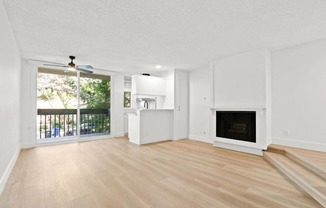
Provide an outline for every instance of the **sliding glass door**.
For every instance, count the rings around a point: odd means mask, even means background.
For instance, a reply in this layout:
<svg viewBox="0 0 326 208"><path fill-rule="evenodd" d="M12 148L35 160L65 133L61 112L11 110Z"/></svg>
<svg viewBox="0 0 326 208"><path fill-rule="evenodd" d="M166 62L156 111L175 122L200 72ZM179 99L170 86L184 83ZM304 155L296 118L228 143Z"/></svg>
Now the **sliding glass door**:
<svg viewBox="0 0 326 208"><path fill-rule="evenodd" d="M89 136L90 134L97 135L110 134L110 77L106 76L82 76L80 79L80 133L83 138Z"/></svg>
<svg viewBox="0 0 326 208"><path fill-rule="evenodd" d="M37 79L37 134L38 142L62 141L83 138L87 138L99 135L105 135L110 134L110 77L102 75L88 74L70 72L66 73L61 70L39 68Z"/></svg>

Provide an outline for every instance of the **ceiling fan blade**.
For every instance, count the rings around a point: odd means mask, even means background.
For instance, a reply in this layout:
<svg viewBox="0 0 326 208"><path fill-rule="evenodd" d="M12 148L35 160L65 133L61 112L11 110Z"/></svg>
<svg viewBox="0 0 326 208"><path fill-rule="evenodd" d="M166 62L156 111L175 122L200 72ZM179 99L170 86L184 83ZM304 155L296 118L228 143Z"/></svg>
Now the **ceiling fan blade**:
<svg viewBox="0 0 326 208"><path fill-rule="evenodd" d="M62 67L67 67L67 65L63 65L53 64L44 64L42 65L49 66Z"/></svg>
<svg viewBox="0 0 326 208"><path fill-rule="evenodd" d="M117 71L111 70L96 68L94 68L94 70L104 72L109 72L116 73L120 73Z"/></svg>
<svg viewBox="0 0 326 208"><path fill-rule="evenodd" d="M77 64L76 69L84 73L92 74L93 72L92 68L93 69L94 68L90 65L78 65Z"/></svg>
<svg viewBox="0 0 326 208"><path fill-rule="evenodd" d="M77 65L76 68L79 69L91 70L94 69L91 65Z"/></svg>
<svg viewBox="0 0 326 208"><path fill-rule="evenodd" d="M92 74L93 74L93 71L91 70L80 68L75 68L78 70L83 73Z"/></svg>

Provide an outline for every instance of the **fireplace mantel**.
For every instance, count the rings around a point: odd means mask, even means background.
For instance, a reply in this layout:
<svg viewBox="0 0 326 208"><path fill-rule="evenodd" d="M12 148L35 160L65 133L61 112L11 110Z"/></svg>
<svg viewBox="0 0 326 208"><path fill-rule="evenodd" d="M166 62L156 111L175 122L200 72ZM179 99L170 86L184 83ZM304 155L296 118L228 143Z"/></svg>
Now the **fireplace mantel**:
<svg viewBox="0 0 326 208"><path fill-rule="evenodd" d="M262 110L266 109L266 106L260 105L244 106L238 105L240 106L234 106L227 105L223 106L214 106L209 108L214 111L217 110L241 110L239 111L244 110Z"/></svg>
<svg viewBox="0 0 326 208"><path fill-rule="evenodd" d="M210 98L209 102L210 116L210 139L214 141L214 146L260 155L262 155L262 150L266 149L271 142L271 61L270 52L266 49L257 49L259 50L250 51L223 58L210 63ZM216 111L256 111L256 143L236 140L216 136Z"/></svg>

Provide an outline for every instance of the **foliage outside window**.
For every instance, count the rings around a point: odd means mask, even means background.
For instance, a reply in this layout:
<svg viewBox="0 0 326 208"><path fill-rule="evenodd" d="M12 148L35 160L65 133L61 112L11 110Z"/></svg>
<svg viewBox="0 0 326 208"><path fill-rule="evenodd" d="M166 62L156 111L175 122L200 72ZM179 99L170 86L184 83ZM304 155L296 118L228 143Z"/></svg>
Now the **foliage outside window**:
<svg viewBox="0 0 326 208"><path fill-rule="evenodd" d="M62 110L62 114L48 114L44 116L43 114L38 116L38 138L45 138L76 135L77 130L77 77L75 73L70 74L55 70L39 70L37 81L37 108L45 110ZM110 115L107 113L99 113L99 111L108 112L110 111L110 77L102 75L86 74L80 74L80 134L103 133L108 133L110 130ZM75 110L67 114L67 109L71 109ZM56 128L60 132L56 133Z"/></svg>
<svg viewBox="0 0 326 208"><path fill-rule="evenodd" d="M81 90L80 95L82 102L86 109L106 109L110 108L110 81L108 80L93 79L87 78L83 78L85 79L81 79Z"/></svg>
<svg viewBox="0 0 326 208"><path fill-rule="evenodd" d="M131 98L131 92L125 91L124 94L124 107L126 108L130 108L131 106L131 102L130 104Z"/></svg>
<svg viewBox="0 0 326 208"><path fill-rule="evenodd" d="M129 76L125 76L124 79L124 108L130 108L131 106L131 94L132 82L132 78Z"/></svg>

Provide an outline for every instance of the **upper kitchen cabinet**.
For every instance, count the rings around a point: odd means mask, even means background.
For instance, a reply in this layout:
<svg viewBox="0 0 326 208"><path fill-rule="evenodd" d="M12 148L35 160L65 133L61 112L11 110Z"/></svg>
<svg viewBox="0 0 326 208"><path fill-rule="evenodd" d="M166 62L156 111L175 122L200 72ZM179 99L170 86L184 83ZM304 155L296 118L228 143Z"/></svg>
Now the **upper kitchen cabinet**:
<svg viewBox="0 0 326 208"><path fill-rule="evenodd" d="M166 86L165 79L161 77L151 76L137 75L133 75L132 78L132 94L135 95L146 95L165 96L166 94Z"/></svg>

